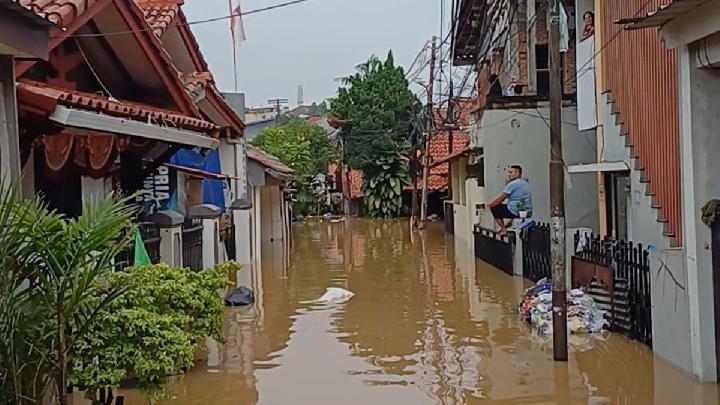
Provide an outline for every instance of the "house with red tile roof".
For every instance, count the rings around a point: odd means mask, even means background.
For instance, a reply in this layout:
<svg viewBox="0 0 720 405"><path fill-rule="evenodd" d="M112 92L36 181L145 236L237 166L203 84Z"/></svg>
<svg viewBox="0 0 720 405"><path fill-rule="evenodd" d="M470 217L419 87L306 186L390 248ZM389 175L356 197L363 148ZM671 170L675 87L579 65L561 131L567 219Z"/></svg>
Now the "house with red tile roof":
<svg viewBox="0 0 720 405"><path fill-rule="evenodd" d="M47 60L34 59L18 61L15 66L15 78L18 83L17 97L21 160L24 194L42 193L51 207L72 216L79 214L83 200L94 194L104 195L113 190L131 194L144 188L148 178L176 151L185 148L216 149L223 127L202 112L189 93L170 56L145 19L143 11L131 0L19 0L19 4L28 12L56 23L60 30L49 38Z"/></svg>
<svg viewBox="0 0 720 405"><path fill-rule="evenodd" d="M230 175L229 188L225 192L226 206L233 207L252 205L255 213L250 220L262 225L261 216L284 218L282 227L269 224L262 226L260 240L281 240L287 238L287 230L290 218L287 212L289 207L284 197L285 181L292 176L292 171L276 158L248 145L243 136L245 125L241 118L224 98L218 89L208 65L203 56L198 43L188 24L182 8L183 0L134 0L143 12L147 22L153 29L153 33L163 45L186 88L203 115L221 127L218 153L222 172ZM265 214L260 213L263 206Z"/></svg>
<svg viewBox="0 0 720 405"><path fill-rule="evenodd" d="M129 194L139 190L151 191L142 199L147 213L168 208L185 214L190 206L213 198L223 207L255 208L253 220L259 224L267 219L269 223L256 239L285 239L289 222L289 204L284 197L283 186L292 171L272 156L247 148L243 138L245 123L220 94L181 9L183 2L178 0L16 0L16 5L21 12L58 26L58 31L47 42L46 60L32 59L16 61L14 78L18 83L17 98L24 194L43 193L51 207L71 216L78 214L83 200L95 194L104 195L114 190ZM236 235L243 235L249 242L251 223L246 220ZM242 246L249 259L253 246ZM248 171L250 165L257 173L253 178ZM178 164L179 151L186 159ZM236 223L228 214L227 223Z"/></svg>

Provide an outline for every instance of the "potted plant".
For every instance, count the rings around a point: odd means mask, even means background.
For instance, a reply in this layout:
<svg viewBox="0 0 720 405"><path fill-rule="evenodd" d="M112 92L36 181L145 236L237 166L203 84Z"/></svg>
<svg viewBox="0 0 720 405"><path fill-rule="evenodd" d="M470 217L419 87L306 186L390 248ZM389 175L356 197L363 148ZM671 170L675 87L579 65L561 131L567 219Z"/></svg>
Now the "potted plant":
<svg viewBox="0 0 720 405"><path fill-rule="evenodd" d="M518 202L518 214L521 219L524 220L527 218L528 214L526 207L525 201L524 199Z"/></svg>

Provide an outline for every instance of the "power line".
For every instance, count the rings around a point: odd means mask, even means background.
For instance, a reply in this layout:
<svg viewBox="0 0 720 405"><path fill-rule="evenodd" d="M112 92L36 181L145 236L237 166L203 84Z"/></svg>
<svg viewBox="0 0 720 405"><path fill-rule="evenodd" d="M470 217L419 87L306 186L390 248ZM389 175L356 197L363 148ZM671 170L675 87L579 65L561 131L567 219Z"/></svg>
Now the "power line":
<svg viewBox="0 0 720 405"><path fill-rule="evenodd" d="M428 45L430 41L427 41L423 46L414 59L410 66L407 70L407 72L412 72L414 68L416 63L420 60L420 57L426 54L428 47Z"/></svg>
<svg viewBox="0 0 720 405"><path fill-rule="evenodd" d="M202 20L180 23L169 24L167 28L172 28L182 26L189 26L225 20L263 12L277 9L310 1L308 0L295 0L275 5L261 8L241 13L221 16ZM83 37L104 37L121 35L125 35L142 32L147 32L154 31L155 28L150 27L142 29L99 33L75 34L67 36L76 38Z"/></svg>

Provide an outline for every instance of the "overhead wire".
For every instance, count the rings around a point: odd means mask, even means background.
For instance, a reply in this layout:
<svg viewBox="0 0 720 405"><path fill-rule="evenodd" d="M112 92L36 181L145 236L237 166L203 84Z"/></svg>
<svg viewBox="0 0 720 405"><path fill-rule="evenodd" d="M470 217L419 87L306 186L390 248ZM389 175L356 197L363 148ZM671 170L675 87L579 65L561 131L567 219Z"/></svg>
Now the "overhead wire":
<svg viewBox="0 0 720 405"><path fill-rule="evenodd" d="M411 63L409 68L405 71L408 72L412 72L414 68L416 63L420 60L420 57L426 54L430 41L427 41ZM406 76L408 75L407 73Z"/></svg>
<svg viewBox="0 0 720 405"><path fill-rule="evenodd" d="M225 20L237 17L243 17L249 15L260 13L290 6L310 1L311 0L293 0L290 1L270 6L260 8L240 13L227 15L195 21L180 23L169 24L167 28L172 28L182 26L190 26L214 22ZM125 35L144 32L150 32L155 30L155 28L149 27L144 29L132 30L127 30L110 32L77 34L68 35L67 37L75 38L84 37L105 37L121 35Z"/></svg>

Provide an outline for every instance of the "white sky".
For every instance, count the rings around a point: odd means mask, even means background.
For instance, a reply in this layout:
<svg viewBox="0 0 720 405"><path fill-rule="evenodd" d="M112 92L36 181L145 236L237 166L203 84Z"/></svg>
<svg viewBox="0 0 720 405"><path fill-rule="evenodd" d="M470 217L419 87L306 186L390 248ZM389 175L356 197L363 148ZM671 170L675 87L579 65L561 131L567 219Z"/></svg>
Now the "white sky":
<svg viewBox="0 0 720 405"><path fill-rule="evenodd" d="M365 61L372 53L383 57L389 50L393 50L397 64L407 67L431 36L439 34L440 0L309 0L308 2L246 16L244 20L247 41L243 42L238 52L238 90L246 94L246 105L256 107L266 105L269 98L288 98L291 105L296 105L298 84L303 86L305 104L335 96L338 85L335 79L354 72L354 66ZM232 50L228 19L222 21L191 26L221 91L234 91L232 60ZM189 21L229 15L228 0L185 0L184 11ZM241 4L244 12L284 2L288 0L243 0Z"/></svg>

